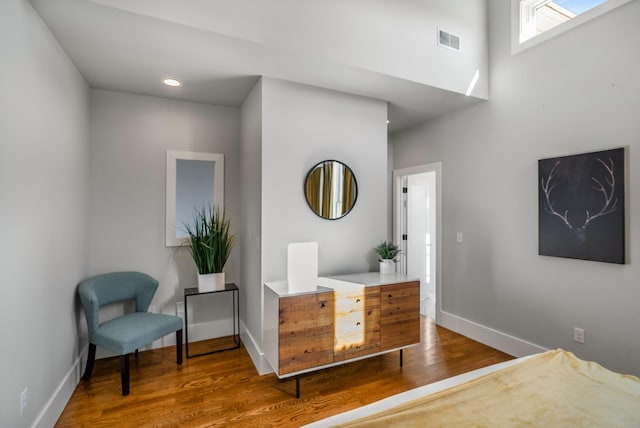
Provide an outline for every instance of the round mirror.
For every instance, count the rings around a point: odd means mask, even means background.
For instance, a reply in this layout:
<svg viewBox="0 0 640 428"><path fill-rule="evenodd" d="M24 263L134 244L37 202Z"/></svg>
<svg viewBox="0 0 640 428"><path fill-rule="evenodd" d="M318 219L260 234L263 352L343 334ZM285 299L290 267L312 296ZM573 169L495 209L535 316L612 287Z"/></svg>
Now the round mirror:
<svg viewBox="0 0 640 428"><path fill-rule="evenodd" d="M331 220L339 219L349 213L355 204L357 197L357 183L354 175L352 171L348 166L341 162L333 160L326 160L315 165L308 173L306 178L304 191L307 202L312 211L320 217Z"/></svg>

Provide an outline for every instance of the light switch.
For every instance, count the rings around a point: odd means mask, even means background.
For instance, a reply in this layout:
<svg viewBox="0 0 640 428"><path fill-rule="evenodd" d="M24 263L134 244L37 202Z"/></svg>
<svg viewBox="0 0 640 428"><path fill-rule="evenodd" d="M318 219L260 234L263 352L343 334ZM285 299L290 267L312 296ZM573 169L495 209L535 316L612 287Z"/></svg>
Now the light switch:
<svg viewBox="0 0 640 428"><path fill-rule="evenodd" d="M463 241L463 233L461 232L457 232L456 235L456 242L458 243L462 243Z"/></svg>

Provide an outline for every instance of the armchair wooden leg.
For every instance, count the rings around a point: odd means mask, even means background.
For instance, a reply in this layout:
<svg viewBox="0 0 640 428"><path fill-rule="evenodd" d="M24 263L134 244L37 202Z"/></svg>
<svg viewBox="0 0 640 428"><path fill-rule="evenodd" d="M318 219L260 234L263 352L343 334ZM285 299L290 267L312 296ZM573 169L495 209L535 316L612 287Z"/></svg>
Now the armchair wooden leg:
<svg viewBox="0 0 640 428"><path fill-rule="evenodd" d="M130 381L129 372L129 354L125 354L120 356L121 381L122 393L123 397L129 395L129 385Z"/></svg>
<svg viewBox="0 0 640 428"><path fill-rule="evenodd" d="M177 331L176 332L176 348L177 360L177 364L182 364L183 358L183 349L182 338L183 330L181 329Z"/></svg>
<svg viewBox="0 0 640 428"><path fill-rule="evenodd" d="M96 349L96 345L91 343L90 342L87 358L85 370L85 372L82 379L86 381L90 379L94 365L95 359Z"/></svg>

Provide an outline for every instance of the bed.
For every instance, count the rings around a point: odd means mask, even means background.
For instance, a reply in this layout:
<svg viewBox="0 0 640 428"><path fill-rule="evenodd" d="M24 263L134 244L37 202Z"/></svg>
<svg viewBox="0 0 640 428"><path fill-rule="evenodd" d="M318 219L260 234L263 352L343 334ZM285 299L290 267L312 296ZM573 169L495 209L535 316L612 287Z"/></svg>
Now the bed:
<svg viewBox="0 0 640 428"><path fill-rule="evenodd" d="M634 376L617 374L604 368L596 363L579 360L572 353L559 349L498 364L417 388L359 408L310 424L306 428L331 427L370 427L374 426L395 427L491 427L534 426L557 427L640 427L640 379Z"/></svg>

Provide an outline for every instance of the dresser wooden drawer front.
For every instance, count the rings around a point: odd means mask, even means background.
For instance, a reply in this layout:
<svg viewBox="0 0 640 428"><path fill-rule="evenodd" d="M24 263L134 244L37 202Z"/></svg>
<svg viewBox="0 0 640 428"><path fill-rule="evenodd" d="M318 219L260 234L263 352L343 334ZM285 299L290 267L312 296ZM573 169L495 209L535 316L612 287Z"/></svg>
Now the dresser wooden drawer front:
<svg viewBox="0 0 640 428"><path fill-rule="evenodd" d="M364 298L364 307L362 312L353 312L345 315L345 319L348 320L353 317L352 323L345 328L344 335L337 329L336 334L335 361L341 361L366 355L375 353L380 351L380 286L365 287ZM364 337L353 332L360 326L354 324L361 320L364 331Z"/></svg>
<svg viewBox="0 0 640 428"><path fill-rule="evenodd" d="M365 312L364 315L364 338L359 334L346 335L342 337L336 337L335 357L335 361L342 361L348 359L375 353L380 351L380 328L379 309L375 308ZM340 344L341 339L343 339L344 344Z"/></svg>
<svg viewBox="0 0 640 428"><path fill-rule="evenodd" d="M375 286L376 287L362 287L360 291L355 291L351 290L347 291L339 291L335 292L335 303L336 313L342 313L362 311L366 308L372 308L379 307L380 298L379 291L379 287Z"/></svg>
<svg viewBox="0 0 640 428"><path fill-rule="evenodd" d="M279 363L279 374L283 375L327 364L334 363L333 336L313 336L309 335L295 339L283 341L280 342Z"/></svg>
<svg viewBox="0 0 640 428"><path fill-rule="evenodd" d="M419 289L419 281L414 281L412 282L394 284L390 284L380 287L381 291L381 297L383 301L385 300L401 298L406 297L417 296L419 297L420 290Z"/></svg>
<svg viewBox="0 0 640 428"><path fill-rule="evenodd" d="M415 281L414 282L386 285L381 288L381 312L380 316L381 346L381 350L392 349L413 344L420 342L419 282Z"/></svg>
<svg viewBox="0 0 640 428"><path fill-rule="evenodd" d="M334 362L333 354L334 338L334 305L333 292L323 292L305 295L281 298L279 304L279 374L286 374Z"/></svg>
<svg viewBox="0 0 640 428"><path fill-rule="evenodd" d="M324 292L297 296L287 297L279 299L279 334L280 338L287 338L289 334L334 324L333 323L334 309L334 303L333 292Z"/></svg>
<svg viewBox="0 0 640 428"><path fill-rule="evenodd" d="M387 350L415 344L420 342L420 325L413 321L408 321L406 322L398 322L381 326L381 350Z"/></svg>

